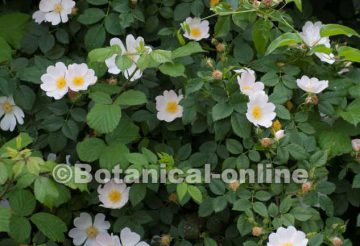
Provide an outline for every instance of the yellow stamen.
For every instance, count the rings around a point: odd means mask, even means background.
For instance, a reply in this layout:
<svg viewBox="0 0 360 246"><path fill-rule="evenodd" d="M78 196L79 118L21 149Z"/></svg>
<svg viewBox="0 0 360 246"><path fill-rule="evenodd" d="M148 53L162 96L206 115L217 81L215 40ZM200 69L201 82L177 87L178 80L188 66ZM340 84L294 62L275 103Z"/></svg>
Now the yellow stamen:
<svg viewBox="0 0 360 246"><path fill-rule="evenodd" d="M178 106L177 102L171 101L173 102L168 102L166 106L166 111L169 113L176 113L178 110Z"/></svg>
<svg viewBox="0 0 360 246"><path fill-rule="evenodd" d="M66 85L66 81L64 77L59 77L61 78L57 79L56 83L56 87L59 89L63 89Z"/></svg>
<svg viewBox="0 0 360 246"><path fill-rule="evenodd" d="M59 4L56 4L54 8L54 12L58 13L62 13L61 12L63 9L62 5L60 4L62 3L57 3Z"/></svg>
<svg viewBox="0 0 360 246"><path fill-rule="evenodd" d="M109 200L113 203L116 203L120 201L122 197L122 195L119 191L115 190L111 190L113 191L109 192L108 196Z"/></svg>
<svg viewBox="0 0 360 246"><path fill-rule="evenodd" d="M254 106L252 110L252 115L254 118L258 120L261 119L262 115L262 109L258 106Z"/></svg>
<svg viewBox="0 0 360 246"><path fill-rule="evenodd" d="M73 82L75 86L81 86L83 85L85 81L83 76L77 76L73 78Z"/></svg>
<svg viewBox="0 0 360 246"><path fill-rule="evenodd" d="M288 243L283 243L282 246L293 246L293 243L287 242Z"/></svg>
<svg viewBox="0 0 360 246"><path fill-rule="evenodd" d="M13 106L14 105L12 105L8 102L4 102L6 103L3 103L2 107L5 113L9 113L12 112Z"/></svg>
<svg viewBox="0 0 360 246"><path fill-rule="evenodd" d="M248 86L243 86L243 90L248 91L246 90L251 90L253 88L251 86L247 85Z"/></svg>
<svg viewBox="0 0 360 246"><path fill-rule="evenodd" d="M86 233L88 238L94 238L98 235L98 231L97 228L93 227L95 226L89 226L91 227L87 228Z"/></svg>
<svg viewBox="0 0 360 246"><path fill-rule="evenodd" d="M192 27L190 33L191 31L190 35L196 38L200 37L201 35L201 31L199 27Z"/></svg>

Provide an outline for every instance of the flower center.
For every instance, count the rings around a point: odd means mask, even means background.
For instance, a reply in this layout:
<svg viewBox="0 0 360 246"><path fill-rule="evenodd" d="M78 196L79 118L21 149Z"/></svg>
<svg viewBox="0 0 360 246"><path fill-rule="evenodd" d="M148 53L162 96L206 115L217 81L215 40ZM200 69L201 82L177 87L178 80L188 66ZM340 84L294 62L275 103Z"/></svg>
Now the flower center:
<svg viewBox="0 0 360 246"><path fill-rule="evenodd" d="M177 102L173 102L175 101L172 102L168 102L166 106L166 111L169 113L176 113L178 110L178 106Z"/></svg>
<svg viewBox="0 0 360 246"><path fill-rule="evenodd" d="M54 8L54 12L58 13L62 13L61 12L63 9L62 5L60 4L62 3L57 3L59 4L56 4Z"/></svg>
<svg viewBox="0 0 360 246"><path fill-rule="evenodd" d="M252 89L252 87L248 85L244 86L243 85L243 90L247 91Z"/></svg>
<svg viewBox="0 0 360 246"><path fill-rule="evenodd" d="M86 233L88 238L94 238L98 235L98 231L97 228L93 227L95 226L89 226L91 227L87 228Z"/></svg>
<svg viewBox="0 0 360 246"><path fill-rule="evenodd" d="M195 37L196 38L200 37L201 35L201 31L199 27L192 27L191 30L191 36Z"/></svg>
<svg viewBox="0 0 360 246"><path fill-rule="evenodd" d="M73 82L75 86L82 86L84 83L84 77L82 76L77 76L73 78Z"/></svg>
<svg viewBox="0 0 360 246"><path fill-rule="evenodd" d="M288 243L284 243L280 246L293 246L293 243L287 242Z"/></svg>
<svg viewBox="0 0 360 246"><path fill-rule="evenodd" d="M113 203L116 203L120 201L122 197L122 195L119 191L115 190L112 190L114 191L109 192L108 196L109 200Z"/></svg>
<svg viewBox="0 0 360 246"><path fill-rule="evenodd" d="M3 103L2 107L5 113L9 113L12 112L13 106L14 105L12 105L8 102L4 102L6 103Z"/></svg>
<svg viewBox="0 0 360 246"><path fill-rule="evenodd" d="M66 85L66 81L64 77L60 77L56 82L56 87L59 89L63 89Z"/></svg>
<svg viewBox="0 0 360 246"><path fill-rule="evenodd" d="M259 120L262 116L262 111L260 107L256 105L256 106L253 107L252 111L252 115L255 119Z"/></svg>

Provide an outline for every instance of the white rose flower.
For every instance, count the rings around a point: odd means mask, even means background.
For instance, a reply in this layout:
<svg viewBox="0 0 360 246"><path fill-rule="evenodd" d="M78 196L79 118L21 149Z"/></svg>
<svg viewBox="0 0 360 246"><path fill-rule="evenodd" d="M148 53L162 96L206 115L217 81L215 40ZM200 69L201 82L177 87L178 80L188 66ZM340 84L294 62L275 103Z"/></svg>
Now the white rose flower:
<svg viewBox="0 0 360 246"><path fill-rule="evenodd" d="M18 124L22 125L24 122L23 118L25 117L24 113L20 107L16 106L16 105L12 96L7 97L3 96L4 97L0 97L0 120L1 118L0 124L0 128L4 131L13 131L18 123Z"/></svg>
<svg viewBox="0 0 360 246"><path fill-rule="evenodd" d="M102 207L114 209L119 209L123 207L128 201L129 197L129 193L130 187L127 187L125 183L121 183L117 184L114 180L111 180L103 186L99 185L98 190L99 195L98 196L101 203L102 201Z"/></svg>
<svg viewBox="0 0 360 246"><path fill-rule="evenodd" d="M51 22L52 25L57 25L62 22L63 23L69 22L68 21L68 15L70 15L72 11L72 9L75 5L75 1L71 0L41 0L39 6L40 12L42 12L43 13L35 12L33 16L33 17L37 23L41 22L42 19L48 22Z"/></svg>
<svg viewBox="0 0 360 246"><path fill-rule="evenodd" d="M287 228L281 227L277 229L276 233L271 233L269 237L269 242L268 240L267 246L305 246L308 244L308 240L304 232L296 230L293 226L291 226Z"/></svg>
<svg viewBox="0 0 360 246"><path fill-rule="evenodd" d="M317 45L323 45L329 48L331 47L330 43L330 39L327 37L321 37L320 32L322 25L320 21L313 23L309 21L307 21L303 27L301 32L300 35L303 40L309 47L313 47ZM329 54L318 52L314 54L322 61L331 64L335 62L335 59L333 53Z"/></svg>
<svg viewBox="0 0 360 246"><path fill-rule="evenodd" d="M32 16L32 17L37 24L40 24L45 21L45 17L46 13L39 10L37 11L35 11Z"/></svg>
<svg viewBox="0 0 360 246"><path fill-rule="evenodd" d="M262 126L267 128L271 126L272 125L272 121L276 116L275 110L275 106L272 102L268 102L268 97L264 92L260 92L255 94L254 94L249 97L249 102L247 105L247 111L246 116L248 120L256 126Z"/></svg>
<svg viewBox="0 0 360 246"><path fill-rule="evenodd" d="M352 142L352 147L354 151L359 152L360 150L360 139L354 139L350 142Z"/></svg>
<svg viewBox="0 0 360 246"><path fill-rule="evenodd" d="M69 237L73 238L73 244L77 246L79 245L90 246L100 246L96 241L96 237L103 234L107 234L107 231L111 226L109 222L104 220L106 215L99 213L95 216L94 223L91 217L88 213L81 213L80 216L74 219L74 223L75 227L69 231Z"/></svg>
<svg viewBox="0 0 360 246"><path fill-rule="evenodd" d="M328 87L328 82L327 80L323 80L319 81L319 79L315 78L316 77L310 78L309 77L304 75L301 79L297 79L297 86L306 92L316 94L320 93Z"/></svg>
<svg viewBox="0 0 360 246"><path fill-rule="evenodd" d="M207 20L201 21L201 19L197 17L193 18L189 17L185 20L185 25L189 26L188 27L188 29L185 29L184 37L185 37L191 40L200 41L201 39L205 39L209 37L209 23Z"/></svg>
<svg viewBox="0 0 360 246"><path fill-rule="evenodd" d="M275 133L275 139L278 141L283 138L285 137L285 131L284 130L280 130L276 132Z"/></svg>
<svg viewBox="0 0 360 246"><path fill-rule="evenodd" d="M255 72L253 70L249 69L243 69L239 70L234 70L239 73L239 71L241 75L237 77L237 80L240 87L241 92L244 94L249 96L255 93L260 92L264 90L264 84L261 82L256 82Z"/></svg>
<svg viewBox="0 0 360 246"><path fill-rule="evenodd" d="M67 69L64 63L60 62L56 62L55 66L49 66L47 69L47 73L41 76L41 78L42 84L40 85L41 89L45 91L47 96L52 97L57 100L62 98L65 94L67 94L69 87L67 82L65 78L66 77Z"/></svg>
<svg viewBox="0 0 360 246"><path fill-rule="evenodd" d="M68 66L68 69L65 77L69 87L71 90L77 92L81 90L87 90L89 86L95 84L97 80L97 78L93 69L88 68L88 66L84 63L80 64L72 64Z"/></svg>
<svg viewBox="0 0 360 246"><path fill-rule="evenodd" d="M126 36L126 48L122 41L118 38L113 38L109 41L111 46L118 45L121 49L121 55L125 55L129 57L134 63L129 68L124 71L121 71L117 66L115 62L118 54L114 54L109 58L105 60L105 64L106 64L108 68L108 72L112 74L118 74L123 72L124 77L133 81L138 79L142 77L142 71L137 68L136 62L139 60L140 56L139 54L142 53L148 54L152 51L151 47L145 45L144 39L141 37L135 38L132 34Z"/></svg>
<svg viewBox="0 0 360 246"><path fill-rule="evenodd" d="M109 235L110 234L102 234L96 237L96 242L97 242L99 246L121 246L120 240L118 236L114 236L113 234Z"/></svg>
<svg viewBox="0 0 360 246"><path fill-rule="evenodd" d="M121 234L120 232L121 245L128 246L150 246L147 243L142 241L140 243L140 235L136 234L138 233L132 232L129 228L125 227L127 228L122 229Z"/></svg>
<svg viewBox="0 0 360 246"><path fill-rule="evenodd" d="M157 118L164 121L168 122L172 122L173 121L177 118L181 118L183 113L183 108L179 103L183 98L182 94L178 96L175 92L175 91L171 90L169 91L165 90L163 94L164 95L157 96L156 99L156 108L158 112L157 114Z"/></svg>

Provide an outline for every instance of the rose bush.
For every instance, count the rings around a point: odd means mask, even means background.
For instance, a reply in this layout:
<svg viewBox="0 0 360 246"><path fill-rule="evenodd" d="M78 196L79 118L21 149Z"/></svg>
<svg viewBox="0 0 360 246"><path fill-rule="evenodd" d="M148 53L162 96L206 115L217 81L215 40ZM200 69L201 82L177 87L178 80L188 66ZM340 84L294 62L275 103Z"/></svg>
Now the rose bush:
<svg viewBox="0 0 360 246"><path fill-rule="evenodd" d="M310 16L310 2L298 0L130 0L42 0L38 2L15 0L3 4L0 8L0 126L1 131L0 166L0 245L85 245L89 246L202 245L261 245L276 246L357 245L360 222L360 140L356 138L360 133L360 71L356 65L360 61L359 34L356 30L338 23L323 23ZM111 170L118 165L124 170L160 169L163 164L166 170L197 168L203 172L206 164L210 164L212 173L217 174L226 169L257 169L259 163L270 165L270 170L281 168L306 170L309 176L305 183L254 183L249 180L233 180L227 183L217 177L206 184L203 174L194 177L199 182L163 183L117 183L113 179L106 183L79 184L72 178L60 182L54 171L65 163L70 172L78 171L75 163L90 163L93 173L99 169Z"/></svg>

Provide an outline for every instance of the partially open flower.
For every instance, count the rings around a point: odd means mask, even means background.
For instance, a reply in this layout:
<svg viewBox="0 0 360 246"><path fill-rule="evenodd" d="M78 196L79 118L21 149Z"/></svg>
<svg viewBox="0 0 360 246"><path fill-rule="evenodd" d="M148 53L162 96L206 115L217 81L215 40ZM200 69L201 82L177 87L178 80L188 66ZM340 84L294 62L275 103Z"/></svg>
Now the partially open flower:
<svg viewBox="0 0 360 246"><path fill-rule="evenodd" d="M177 203L177 196L175 192L171 193L168 197L168 200L172 202Z"/></svg>
<svg viewBox="0 0 360 246"><path fill-rule="evenodd" d="M332 240L332 245L335 246L341 246L343 244L342 240L338 237L334 237Z"/></svg>
<svg viewBox="0 0 360 246"><path fill-rule="evenodd" d="M355 152L359 152L360 150L360 139L353 139L351 143L352 143L352 147Z"/></svg>
<svg viewBox="0 0 360 246"><path fill-rule="evenodd" d="M163 246L169 246L171 244L172 238L170 235L166 234L165 234L161 236L160 239L160 245Z"/></svg>
<svg viewBox="0 0 360 246"><path fill-rule="evenodd" d="M221 80L223 75L223 73L219 70L214 70L212 73L212 78L214 78L216 80Z"/></svg>
<svg viewBox="0 0 360 246"><path fill-rule="evenodd" d="M260 141L262 147L266 148L270 146L272 144L272 140L269 138L262 138Z"/></svg>
<svg viewBox="0 0 360 246"><path fill-rule="evenodd" d="M312 187L312 183L310 182L306 182L302 184L302 193L306 193L310 191Z"/></svg>
<svg viewBox="0 0 360 246"><path fill-rule="evenodd" d="M285 135L285 131L284 130L280 130L276 132L275 133L275 139L278 141L284 137Z"/></svg>
<svg viewBox="0 0 360 246"><path fill-rule="evenodd" d="M256 237L258 237L262 235L263 231L264 230L260 227L256 226L252 228L252 235Z"/></svg>
<svg viewBox="0 0 360 246"><path fill-rule="evenodd" d="M235 192L240 186L240 182L237 180L235 180L231 182L228 184L228 186L230 190Z"/></svg>
<svg viewBox="0 0 360 246"><path fill-rule="evenodd" d="M221 43L217 43L219 44L215 44L217 45L215 46L217 51L220 52L224 52L226 48L225 44Z"/></svg>

